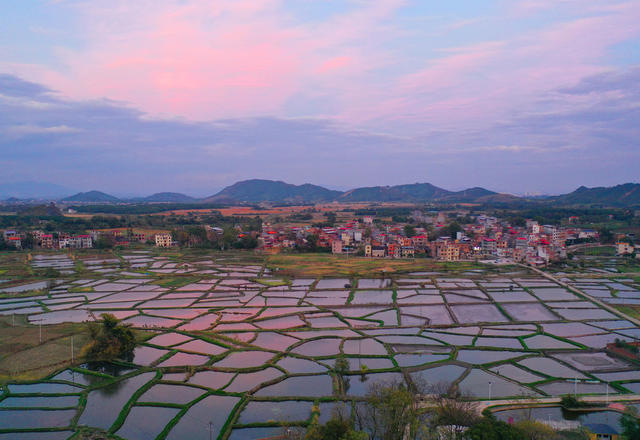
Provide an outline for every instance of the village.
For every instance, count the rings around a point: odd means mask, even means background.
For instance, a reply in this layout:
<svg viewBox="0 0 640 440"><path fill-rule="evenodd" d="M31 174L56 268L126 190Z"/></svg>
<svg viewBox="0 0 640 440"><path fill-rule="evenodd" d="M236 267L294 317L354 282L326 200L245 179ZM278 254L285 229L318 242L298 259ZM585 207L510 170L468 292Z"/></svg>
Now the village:
<svg viewBox="0 0 640 440"><path fill-rule="evenodd" d="M148 230L137 228L92 229L80 234L72 234L47 230L25 230L7 229L1 232L5 246L10 249L86 249L118 246L143 245L165 248L181 246L192 247L221 242L223 236L228 240L227 247L250 240L254 243L249 246L237 246L269 254L293 252L329 252L339 255L375 258L432 258L439 261L492 260L523 263L535 266L543 266L566 259L573 248L599 243L601 238L598 230L572 226L579 218L571 217L561 226L540 223L530 219L519 219L515 222L485 214L471 215L467 212L450 211L426 212L415 210L405 222L395 222L369 215L350 215L328 225L315 222L293 223L279 217L265 216L258 231L239 224L225 228L206 224L190 228L180 227L163 230ZM639 246L634 245L632 237L620 234L614 237L617 256L629 255L640 257Z"/></svg>

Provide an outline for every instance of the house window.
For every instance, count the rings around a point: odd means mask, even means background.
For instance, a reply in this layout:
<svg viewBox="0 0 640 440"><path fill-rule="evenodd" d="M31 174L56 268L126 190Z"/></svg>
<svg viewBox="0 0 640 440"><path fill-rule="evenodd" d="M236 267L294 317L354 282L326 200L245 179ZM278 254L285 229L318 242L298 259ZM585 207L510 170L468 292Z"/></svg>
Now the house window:
<svg viewBox="0 0 640 440"><path fill-rule="evenodd" d="M612 435L608 434L597 434L596 439L599 440L612 440Z"/></svg>

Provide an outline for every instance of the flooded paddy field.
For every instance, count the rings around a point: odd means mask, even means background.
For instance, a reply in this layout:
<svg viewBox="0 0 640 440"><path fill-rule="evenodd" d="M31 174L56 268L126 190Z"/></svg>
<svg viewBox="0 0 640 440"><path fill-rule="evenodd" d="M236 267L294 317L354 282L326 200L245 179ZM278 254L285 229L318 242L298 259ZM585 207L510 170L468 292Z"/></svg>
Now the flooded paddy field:
<svg viewBox="0 0 640 440"><path fill-rule="evenodd" d="M38 268L54 265L61 275L54 280L0 283L0 316L19 316L46 332L49 325L97 320L102 313L111 313L145 334L131 357L106 364L79 363L61 368L41 381L26 383L7 382L0 392L0 439L46 433L52 438L69 438L81 427L99 428L125 439L163 439L208 438L210 426L215 439L250 439L279 434L282 424L305 426L317 412L325 421L333 404L361 399L371 382L402 381L422 393L443 382L476 399L575 394L617 394L639 392L640 380L636 367L604 353L605 344L616 339L640 340L640 330L629 321L524 268L476 270L464 273L427 270L399 273L384 277L286 277L259 261L248 262L212 257L174 259L147 253L126 253L116 258L88 257L82 260L35 256L30 264ZM586 291L604 293L599 298L634 299L640 288L635 279L610 274L566 274L562 280ZM336 371L336 361L341 358L348 361L347 371ZM347 385L342 393L339 380Z"/></svg>

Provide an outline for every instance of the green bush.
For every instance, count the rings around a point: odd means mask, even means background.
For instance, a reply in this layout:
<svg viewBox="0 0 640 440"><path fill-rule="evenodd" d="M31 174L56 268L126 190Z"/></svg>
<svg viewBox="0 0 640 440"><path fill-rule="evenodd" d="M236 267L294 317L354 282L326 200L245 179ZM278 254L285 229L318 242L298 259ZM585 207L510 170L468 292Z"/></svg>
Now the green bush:
<svg viewBox="0 0 640 440"><path fill-rule="evenodd" d="M102 321L97 323L90 324L89 328L91 337L91 341L85 349L85 356L89 359L95 361L103 361L112 360L118 358L127 358L131 355L136 344L134 332L129 326L120 324L118 319L112 314L105 313L101 315Z"/></svg>

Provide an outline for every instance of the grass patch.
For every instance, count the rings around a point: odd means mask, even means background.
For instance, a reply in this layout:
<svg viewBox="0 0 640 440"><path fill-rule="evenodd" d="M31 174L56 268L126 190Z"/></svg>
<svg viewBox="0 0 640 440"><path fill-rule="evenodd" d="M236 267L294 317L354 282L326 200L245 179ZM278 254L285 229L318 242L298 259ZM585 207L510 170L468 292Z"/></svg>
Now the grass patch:
<svg viewBox="0 0 640 440"><path fill-rule="evenodd" d="M273 280L259 279L255 279L254 281L260 284L270 287L286 286L289 284L285 281L281 280Z"/></svg>
<svg viewBox="0 0 640 440"><path fill-rule="evenodd" d="M626 315L636 319L640 319L640 306L634 305L613 305L615 308Z"/></svg>
<svg viewBox="0 0 640 440"><path fill-rule="evenodd" d="M616 252L615 248L612 246L601 246L597 247L592 247L584 248L580 253L585 255L594 256L615 256Z"/></svg>
<svg viewBox="0 0 640 440"><path fill-rule="evenodd" d="M0 381L15 380L37 380L45 377L71 363L71 338L73 334L75 357L78 361L81 350L90 340L86 324L68 323L42 326L42 343L40 343L40 330L38 326L28 324L24 315L15 316L15 326L12 326L12 317L6 316L0 318Z"/></svg>
<svg viewBox="0 0 640 440"><path fill-rule="evenodd" d="M297 254L295 255L274 255L267 258L267 266L272 269L277 269L288 276L297 277L344 276L348 277L361 276L384 276L398 272L427 271L462 271L485 268L485 266L471 262L456 262L452 264L425 259L405 259L401 260L379 259L360 257L350 257L328 254Z"/></svg>
<svg viewBox="0 0 640 440"><path fill-rule="evenodd" d="M175 276L177 277L168 277L162 278L154 282L154 284L167 288L173 288L182 287L189 284L194 283L200 280L200 277L187 276L181 277Z"/></svg>
<svg viewBox="0 0 640 440"><path fill-rule="evenodd" d="M88 293L93 292L95 291L93 287L87 287L77 286L79 287L74 287L69 289L68 291L71 293Z"/></svg>

